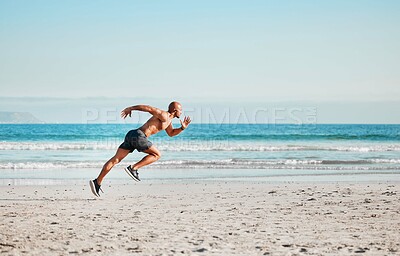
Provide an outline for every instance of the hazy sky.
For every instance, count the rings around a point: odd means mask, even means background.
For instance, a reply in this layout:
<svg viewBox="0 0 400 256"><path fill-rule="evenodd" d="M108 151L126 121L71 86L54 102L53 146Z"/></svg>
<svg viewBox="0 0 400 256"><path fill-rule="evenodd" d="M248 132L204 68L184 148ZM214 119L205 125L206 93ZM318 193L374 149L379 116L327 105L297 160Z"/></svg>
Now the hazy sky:
<svg viewBox="0 0 400 256"><path fill-rule="evenodd" d="M0 97L65 97L69 98L100 97L150 97L168 99L182 99L186 101L206 99L216 102L224 100L235 102L307 101L388 102L400 102L400 1L337 0L333 1L254 1L205 1L104 1L0 0Z"/></svg>

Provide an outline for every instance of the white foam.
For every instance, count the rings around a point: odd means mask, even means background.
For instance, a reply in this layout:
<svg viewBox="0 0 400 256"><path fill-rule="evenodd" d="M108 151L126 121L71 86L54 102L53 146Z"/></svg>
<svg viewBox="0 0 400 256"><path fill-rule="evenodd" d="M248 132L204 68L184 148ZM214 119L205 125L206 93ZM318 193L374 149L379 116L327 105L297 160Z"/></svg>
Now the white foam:
<svg viewBox="0 0 400 256"><path fill-rule="evenodd" d="M176 168L218 168L247 169L304 169L327 170L341 170L345 169L360 170L386 170L384 169L400 170L400 159L379 159L357 160L300 160L296 159L276 160L255 160L233 159L223 159L221 160L169 160L159 161L145 168L161 168L165 169ZM54 169L83 168L96 168L100 169L103 166L104 162L8 162L6 163L0 163L0 169ZM376 165L378 164L387 164L385 165Z"/></svg>
<svg viewBox="0 0 400 256"><path fill-rule="evenodd" d="M336 151L359 152L375 152L400 151L400 144L389 144L369 145L351 146L342 145L338 146L324 145L285 145L251 144L246 144L232 143L228 141L220 142L204 142L178 141L173 143L167 142L162 142L156 143L159 150L175 152L184 151L265 151L275 152L282 151ZM115 143L99 143L91 142L83 143L43 142L38 143L32 142L0 142L0 150L34 150L38 151L43 150L114 150L120 145Z"/></svg>
<svg viewBox="0 0 400 256"><path fill-rule="evenodd" d="M96 163L92 162L93 163L87 162L55 162L57 163L51 162L18 162L16 163L10 162L6 163L0 163L0 169L17 169L15 170L22 169L54 169L54 170L58 169L79 168L101 168L101 166L105 163L99 163L101 162Z"/></svg>
<svg viewBox="0 0 400 256"><path fill-rule="evenodd" d="M86 143L65 143L61 142L55 143L46 143L40 142L42 143L26 142L0 142L0 150L57 150L99 150L114 149L118 146L115 144L108 144Z"/></svg>

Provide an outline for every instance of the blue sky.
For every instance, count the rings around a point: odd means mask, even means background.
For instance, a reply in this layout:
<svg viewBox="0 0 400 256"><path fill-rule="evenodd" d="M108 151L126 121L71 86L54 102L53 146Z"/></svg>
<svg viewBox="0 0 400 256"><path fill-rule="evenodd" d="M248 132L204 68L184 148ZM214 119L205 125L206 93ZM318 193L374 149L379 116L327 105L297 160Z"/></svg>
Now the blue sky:
<svg viewBox="0 0 400 256"><path fill-rule="evenodd" d="M178 99L184 102L202 102L234 104L257 103L263 106L271 102L296 102L316 106L322 104L336 106L334 102L346 102L349 112L361 102L374 109L374 104L388 104L382 111L387 112L400 105L400 1L176 1L14 1L0 0L0 97L74 98L105 97L116 99L124 97L158 99L161 106L170 99ZM323 116L332 122L344 121L336 116ZM0 111L10 111L8 105L2 103ZM366 115L360 121L376 122ZM353 111L355 120L360 120L359 111ZM388 122L400 122L386 114ZM332 106L327 113L335 112Z"/></svg>

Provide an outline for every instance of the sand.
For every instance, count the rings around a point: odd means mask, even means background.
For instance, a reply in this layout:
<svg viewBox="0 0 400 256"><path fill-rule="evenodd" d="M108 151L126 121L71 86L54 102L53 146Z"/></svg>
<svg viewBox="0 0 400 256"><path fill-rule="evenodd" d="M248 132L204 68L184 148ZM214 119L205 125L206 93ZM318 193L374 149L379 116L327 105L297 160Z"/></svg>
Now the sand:
<svg viewBox="0 0 400 256"><path fill-rule="evenodd" d="M0 255L67 255L74 254L123 255L136 253L140 255L177 255L181 254L198 255L333 255L400 255L400 198L399 183L310 183L272 184L253 181L180 181L164 183L135 183L130 181L119 185L109 181L103 186L105 192L100 199L94 199L87 184L81 183L61 185L4 186L0 187Z"/></svg>

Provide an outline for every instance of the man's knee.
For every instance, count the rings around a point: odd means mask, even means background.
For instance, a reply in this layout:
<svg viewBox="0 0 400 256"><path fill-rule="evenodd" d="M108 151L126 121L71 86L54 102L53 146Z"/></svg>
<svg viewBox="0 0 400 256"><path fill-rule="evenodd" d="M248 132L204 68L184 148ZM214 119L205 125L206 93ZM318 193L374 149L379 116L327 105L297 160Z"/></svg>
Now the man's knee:
<svg viewBox="0 0 400 256"><path fill-rule="evenodd" d="M121 159L117 157L113 157L111 160L111 161L114 165L119 163L121 160Z"/></svg>
<svg viewBox="0 0 400 256"><path fill-rule="evenodd" d="M161 153L159 152L153 152L152 155L157 159L155 160L159 160L161 157Z"/></svg>

